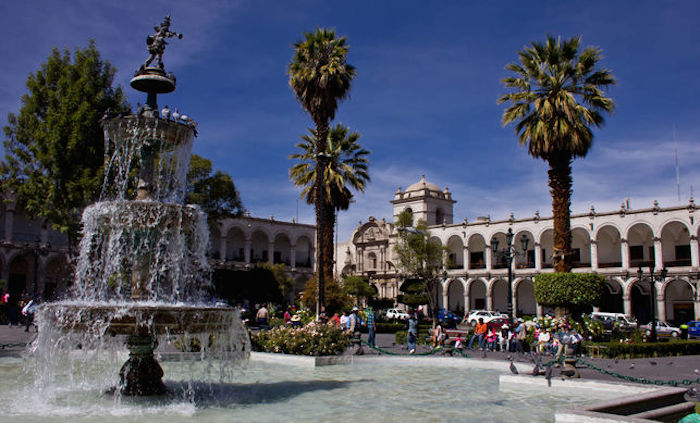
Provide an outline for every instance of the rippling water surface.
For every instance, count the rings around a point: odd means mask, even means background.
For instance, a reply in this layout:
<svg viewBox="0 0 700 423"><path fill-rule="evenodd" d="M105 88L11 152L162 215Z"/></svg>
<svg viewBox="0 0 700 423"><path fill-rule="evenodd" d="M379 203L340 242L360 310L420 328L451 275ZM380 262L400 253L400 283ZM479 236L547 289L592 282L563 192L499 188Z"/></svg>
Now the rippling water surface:
<svg viewBox="0 0 700 423"><path fill-rule="evenodd" d="M571 399L565 396L545 395L540 392L512 393L498 391L498 372L428 365L405 365L378 358L357 364L310 368L253 362L240 369L234 382L207 381L183 382L203 363L162 362L171 395L159 400L147 399L117 398L102 393L109 387L103 376L78 380L68 376L51 387L35 387L31 369L24 369L21 360L0 360L0 422L100 422L246 422L313 421L326 422L344 421L365 422L554 422L554 408L584 402L584 398Z"/></svg>

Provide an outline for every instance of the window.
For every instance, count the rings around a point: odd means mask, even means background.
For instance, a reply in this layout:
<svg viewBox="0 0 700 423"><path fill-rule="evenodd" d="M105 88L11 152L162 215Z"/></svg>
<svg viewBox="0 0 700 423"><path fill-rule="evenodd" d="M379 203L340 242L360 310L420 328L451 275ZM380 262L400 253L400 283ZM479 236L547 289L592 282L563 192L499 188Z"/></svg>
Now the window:
<svg viewBox="0 0 700 423"><path fill-rule="evenodd" d="M676 246L675 247L675 252L676 260L688 260L691 258L690 251L690 246L688 245L678 245Z"/></svg>
<svg viewBox="0 0 700 423"><path fill-rule="evenodd" d="M580 248L573 248L572 251L572 262L577 263L581 262L580 261Z"/></svg>
<svg viewBox="0 0 700 423"><path fill-rule="evenodd" d="M643 260L644 249L643 246L639 245L640 246L631 246L629 247L630 255L630 260Z"/></svg>

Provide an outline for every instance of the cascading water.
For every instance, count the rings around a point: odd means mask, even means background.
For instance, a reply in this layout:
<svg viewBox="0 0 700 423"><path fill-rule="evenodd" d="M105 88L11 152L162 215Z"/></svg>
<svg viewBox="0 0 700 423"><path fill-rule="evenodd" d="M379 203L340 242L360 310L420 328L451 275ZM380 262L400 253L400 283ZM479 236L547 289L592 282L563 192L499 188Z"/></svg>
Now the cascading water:
<svg viewBox="0 0 700 423"><path fill-rule="evenodd" d="M231 365L248 358L250 348L249 339L236 310L229 307L215 307L212 302L210 274L206 253L209 240L206 216L198 207L183 205L187 173L195 133L194 124L159 117L156 95L175 90L175 77L165 73L160 60L158 67L141 67L131 82L132 87L149 94L146 106L135 115L104 118L105 154L105 177L101 201L86 208L82 216L83 231L75 273L75 281L72 299L45 305L38 310L36 320L40 333L30 350L36 358L36 387L46 395L46 387L55 387L56 383L101 384L123 395L161 395L169 390L162 380L163 372L153 352L160 345L175 345L181 349L197 349L196 359L204 361L203 368L225 380L231 376ZM168 17L158 28L155 38L149 37L149 44L177 34L170 32ZM118 363L122 362L128 348L129 356L116 377ZM107 377L96 368L113 369ZM148 52L158 53L156 46Z"/></svg>

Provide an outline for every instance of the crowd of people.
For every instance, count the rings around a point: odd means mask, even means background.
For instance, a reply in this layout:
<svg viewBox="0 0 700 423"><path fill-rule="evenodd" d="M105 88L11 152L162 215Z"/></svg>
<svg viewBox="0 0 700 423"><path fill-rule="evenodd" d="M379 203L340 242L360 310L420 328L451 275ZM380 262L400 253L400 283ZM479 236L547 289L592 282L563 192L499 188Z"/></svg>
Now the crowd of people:
<svg viewBox="0 0 700 423"><path fill-rule="evenodd" d="M7 322L8 326L25 327L25 331L29 332L31 326L38 330L34 322L34 316L40 301L41 296L37 293L32 296L30 294L24 293L14 298L10 292L5 292L0 295L0 321Z"/></svg>

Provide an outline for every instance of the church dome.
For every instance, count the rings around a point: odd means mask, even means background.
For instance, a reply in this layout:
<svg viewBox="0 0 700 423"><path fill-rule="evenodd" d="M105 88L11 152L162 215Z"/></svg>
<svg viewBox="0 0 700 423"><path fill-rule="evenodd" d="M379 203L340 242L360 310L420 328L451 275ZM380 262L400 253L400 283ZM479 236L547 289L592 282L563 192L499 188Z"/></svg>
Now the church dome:
<svg viewBox="0 0 700 423"><path fill-rule="evenodd" d="M421 191L425 189L432 191L436 191L441 192L440 188L436 185L432 183L426 181L425 175L421 175L421 180L407 187L405 191L407 192L416 191Z"/></svg>

